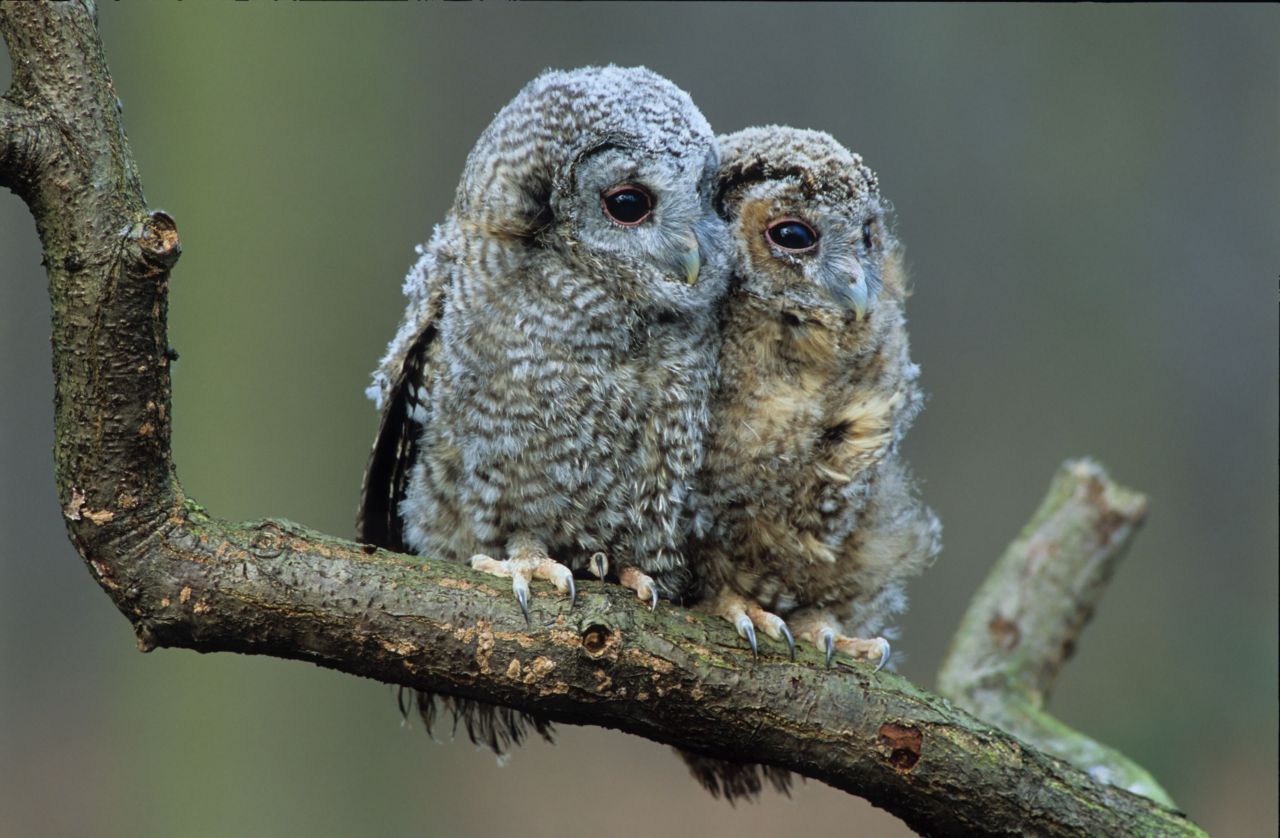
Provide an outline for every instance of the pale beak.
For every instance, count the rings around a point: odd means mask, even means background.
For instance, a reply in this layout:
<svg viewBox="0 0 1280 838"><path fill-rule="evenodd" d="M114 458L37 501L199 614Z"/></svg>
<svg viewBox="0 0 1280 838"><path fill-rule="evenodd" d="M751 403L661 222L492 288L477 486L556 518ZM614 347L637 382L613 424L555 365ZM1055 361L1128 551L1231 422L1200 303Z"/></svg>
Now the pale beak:
<svg viewBox="0 0 1280 838"><path fill-rule="evenodd" d="M696 237L692 233L688 237L688 248L681 257L681 264L687 284L692 285L697 282L702 262L702 257Z"/></svg>
<svg viewBox="0 0 1280 838"><path fill-rule="evenodd" d="M860 266L855 262L851 271L843 276L829 275L824 283L827 289L840 305L854 312L856 321L861 321L866 314L869 304L870 291L868 278Z"/></svg>
<svg viewBox="0 0 1280 838"><path fill-rule="evenodd" d="M856 281L848 287L847 294L848 303L855 313L855 320L860 322L865 315L868 304L868 291L867 284L864 278L859 276Z"/></svg>

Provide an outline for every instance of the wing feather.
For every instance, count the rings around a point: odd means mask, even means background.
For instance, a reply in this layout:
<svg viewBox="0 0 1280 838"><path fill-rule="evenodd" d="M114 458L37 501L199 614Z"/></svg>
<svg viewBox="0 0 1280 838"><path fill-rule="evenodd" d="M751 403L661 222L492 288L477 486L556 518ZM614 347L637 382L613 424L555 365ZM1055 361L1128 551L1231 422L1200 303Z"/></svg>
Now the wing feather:
<svg viewBox="0 0 1280 838"><path fill-rule="evenodd" d="M412 552L404 539L404 527L399 508L406 494L414 465L417 460L423 422L429 408L433 358L436 350L435 341L443 308L445 282L441 276L429 277L429 287L423 310L406 314L418 325L409 335L403 351L398 351L399 334L379 372L390 383L384 390L381 419L364 477L356 524L357 539L361 542L397 552Z"/></svg>

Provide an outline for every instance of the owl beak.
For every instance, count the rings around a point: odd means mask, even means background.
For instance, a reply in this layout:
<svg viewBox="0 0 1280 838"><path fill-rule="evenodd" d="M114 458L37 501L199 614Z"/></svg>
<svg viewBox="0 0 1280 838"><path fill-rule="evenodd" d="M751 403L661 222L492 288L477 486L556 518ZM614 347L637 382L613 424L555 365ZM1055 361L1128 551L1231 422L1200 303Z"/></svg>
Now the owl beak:
<svg viewBox="0 0 1280 838"><path fill-rule="evenodd" d="M869 302L869 281L861 266L854 262L853 271L844 275L832 274L826 276L824 286L833 299L840 305L854 313L856 321L860 321L865 317Z"/></svg>
<svg viewBox="0 0 1280 838"><path fill-rule="evenodd" d="M687 238L688 247L681 257L681 264L687 284L691 286L697 282L702 262L701 251L696 237L692 233Z"/></svg>
<svg viewBox="0 0 1280 838"><path fill-rule="evenodd" d="M867 284L864 278L859 274L849 285L846 298L849 306L855 312L855 320L860 322L865 315L868 304L868 295Z"/></svg>

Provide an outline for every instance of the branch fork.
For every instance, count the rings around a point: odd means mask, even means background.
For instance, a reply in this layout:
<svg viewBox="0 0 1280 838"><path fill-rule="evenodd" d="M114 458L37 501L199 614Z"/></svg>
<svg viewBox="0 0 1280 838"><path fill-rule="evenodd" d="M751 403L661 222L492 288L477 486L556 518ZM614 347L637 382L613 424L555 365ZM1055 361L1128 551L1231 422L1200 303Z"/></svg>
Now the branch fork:
<svg viewBox="0 0 1280 838"><path fill-rule="evenodd" d="M277 520L243 523L218 521L185 496L174 475L170 449L170 356L166 330L168 279L182 249L173 218L146 208L97 30L94 3L0 0L0 25L14 68L14 84L0 101L0 182L28 203L43 244L53 311L57 485L68 533L96 580L134 627L143 652L161 646L289 657L403 686L477 698L563 722L613 727L701 754L785 768L864 797L927 834L1201 834L1143 771L1108 749L1074 750L1084 738L1044 714L1042 704L1146 506L1140 496L1114 485L1090 462L1069 463L1055 480L1049 498L975 599L940 676L942 692L977 716L894 675L860 666L826 669L817 653L801 650L794 664L780 654L750 658L729 625L670 606L651 612L628 591L583 580L575 609L546 592L532 592L529 626L490 579L458 564L386 553Z"/></svg>

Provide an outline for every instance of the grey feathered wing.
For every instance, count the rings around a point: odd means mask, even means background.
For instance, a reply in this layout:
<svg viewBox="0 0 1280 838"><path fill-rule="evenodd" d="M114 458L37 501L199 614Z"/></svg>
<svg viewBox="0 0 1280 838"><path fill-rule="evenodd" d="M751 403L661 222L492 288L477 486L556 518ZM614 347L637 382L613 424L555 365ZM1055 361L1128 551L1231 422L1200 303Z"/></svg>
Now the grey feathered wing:
<svg viewBox="0 0 1280 838"><path fill-rule="evenodd" d="M364 477L356 524L357 538L361 542L397 552L411 552L404 539L404 527L399 511L399 505L405 494L417 453L422 427L415 418L416 405L413 396L415 389L409 382L427 380L427 357L437 332L436 320L431 319L409 347L397 376L390 383L377 434Z"/></svg>
<svg viewBox="0 0 1280 838"><path fill-rule="evenodd" d="M414 553L406 541L400 510L416 460L430 397L431 368L446 287L441 275L429 276L425 306L410 316L399 332L377 374L382 416L364 477L356 524L357 539L362 543L401 553ZM452 717L454 730L460 721L472 743L486 746L499 755L524 742L530 728L551 742L553 729L549 722L506 707L499 707L456 696L436 694L429 691L401 689L398 699L402 714L407 715L414 701L429 735L433 730L438 710L442 706Z"/></svg>

